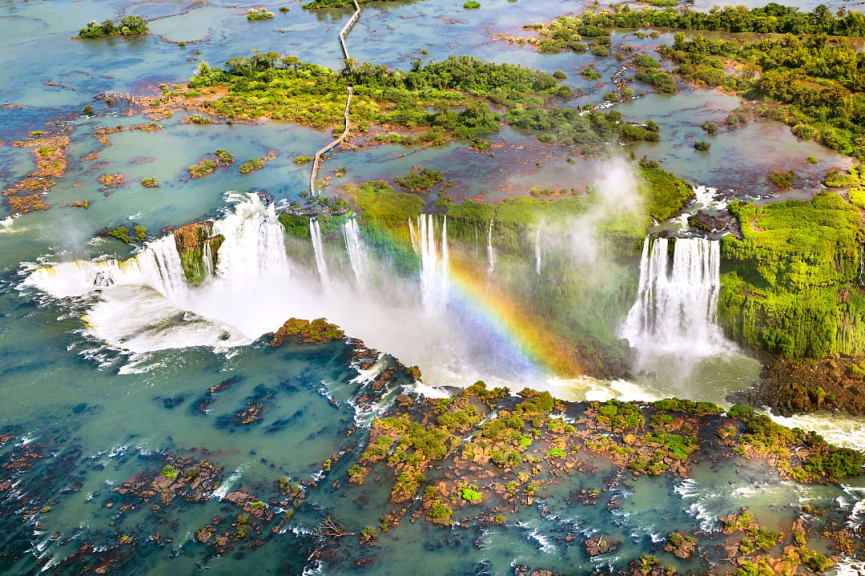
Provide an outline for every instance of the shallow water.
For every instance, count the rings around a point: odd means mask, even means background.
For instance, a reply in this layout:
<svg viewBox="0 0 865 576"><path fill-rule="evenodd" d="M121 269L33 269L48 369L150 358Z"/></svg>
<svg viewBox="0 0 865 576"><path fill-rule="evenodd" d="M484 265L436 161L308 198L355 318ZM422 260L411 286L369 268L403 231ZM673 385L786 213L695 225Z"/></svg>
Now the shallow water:
<svg viewBox="0 0 865 576"><path fill-rule="evenodd" d="M32 573L45 567L69 575L95 566L97 552L74 557L82 543L114 551L115 571L127 574L197 573L236 574L254 564L263 573L315 573L315 528L332 513L353 532L377 523L390 494L383 481L342 489L370 421L396 393L368 409L357 408L359 395L393 360L385 354L366 372L358 369L345 342L271 349L261 337L291 317L328 317L347 332L423 371L424 383L399 382L428 395L445 395L437 385L464 386L482 378L489 384L542 389L568 400L654 399L671 395L726 404L726 396L755 383L760 363L731 349L700 357L644 356L627 382L549 375L479 304L485 298L455 298L440 316L424 308L418 274L395 274L369 245L370 279L359 282L341 238L326 238L323 253L334 281L323 287L308 246L292 246L282 255L291 274L258 273L262 255L239 250L230 272L182 295L162 293L142 280L98 290L63 271L46 272L55 281L21 285L35 269L80 259L86 272L146 251L94 236L103 228L136 223L147 227L154 242L165 228L204 218L230 217L238 198L225 192L266 193L278 206L299 198L309 179L308 168L291 161L330 142L331 134L281 123L183 125L183 112L161 121L162 131L114 133L104 149L94 136L94 127L149 123L148 118L94 103L98 117L82 118L79 110L101 91L149 93L163 82L183 82L203 60L215 65L253 50L274 50L334 68L342 63L336 35L351 12L333 9L310 14L296 2L272 21L248 23L244 15L252 3L80 2L5 3L0 10L0 103L22 105L0 109L0 139L7 143L43 128L69 130L68 172L47 195L53 209L13 218L0 208L0 433L0 461L9 465L32 448L38 455L0 495L0 574ZM757 463L741 462L740 473L703 460L688 479L642 478L609 488L612 467L598 460L594 472L563 478L542 490L536 503L497 525L472 521L451 529L405 521L369 549L348 538L329 573L403 574L423 569L436 574L508 574L516 564L565 572L619 569L643 553L658 553L669 530L717 530L716 517L747 505L769 526L783 526L801 501L833 506L837 521L862 522L863 482L841 487L807 487L783 481ZM568 74L567 84L585 91L569 105L601 103L618 65L614 59L571 54L545 55L491 38L522 33L519 26L583 8L581 2L484 0L481 10L433 1L367 4L349 42L354 58L406 69L415 58L438 59L461 53ZM711 153L700 156L691 146L705 120L720 122L739 101L716 91L698 90L670 96L648 95L617 107L626 119L661 123L662 142L629 147L694 183L735 189L740 196L770 197L765 172L814 154L820 163L797 168L797 194L813 194L824 171L848 161L811 143L797 142L783 125L763 121L713 138ZM482 197L491 202L536 188L583 189L614 169L613 159L578 158L505 127L492 139L494 156L469 150L464 142L418 151L390 145L337 154L326 162L323 175L346 169L331 185L399 177L417 165L443 170L454 199ZM195 534L217 516L236 522L239 509L223 498L238 489L258 497L277 518L285 517L277 483L281 477L306 483L307 498L274 534L266 525L257 547L242 543L218 557ZM221 469L219 483L203 502L174 501L156 510L114 490L130 479L153 480L174 456L204 458ZM130 14L155 18L147 38L85 42L70 39L86 22ZM776 421L817 430L832 442L865 447L863 419L813 415ZM494 289L519 285L507 273L528 269L535 284L535 261L514 262L499 254L493 273L482 250L471 273ZM28 149L0 145L0 178L6 186L34 168ZM187 167L218 147L234 153L235 165L198 180L188 179ZM599 531L626 544L618 552L590 560L582 551L582 538ZM630 44L649 54L658 41L615 32L613 45ZM583 506L566 499L580 489L603 489L599 504ZM241 176L237 164L277 151L265 169ZM127 184L104 193L97 178L108 173L124 174ZM578 72L592 62L604 76L600 82L586 82ZM638 263L617 263L635 285ZM89 209L61 208L59 203L89 200ZM157 177L159 188L143 188L139 179ZM680 571L700 569L696 561L675 564ZM572 304L590 316L593 301ZM355 563L371 555L377 559L366 569ZM250 407L262 410L259 419L247 420ZM321 475L326 460L334 460L330 475Z"/></svg>

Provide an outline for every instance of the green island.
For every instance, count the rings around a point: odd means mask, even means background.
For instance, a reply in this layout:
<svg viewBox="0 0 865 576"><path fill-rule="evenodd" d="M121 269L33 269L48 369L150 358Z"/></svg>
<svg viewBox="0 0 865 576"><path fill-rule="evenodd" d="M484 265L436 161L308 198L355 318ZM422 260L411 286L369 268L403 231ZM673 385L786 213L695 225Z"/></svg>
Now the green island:
<svg viewBox="0 0 865 576"><path fill-rule="evenodd" d="M471 57L461 56L417 66L407 73L391 71L386 67L350 61L344 74L316 65L302 62L295 57L269 52L227 61L224 69L202 65L184 95L187 100L199 98L210 90L227 89L229 94L215 99L203 98L198 105L212 114L237 120L269 119L289 121L322 129L341 127L347 87L354 87L349 119L356 131L364 135L374 127L388 129L373 136L375 140L383 143L426 146L444 144L454 138L469 139L498 132L502 122L537 133L540 140L591 150L612 139L633 140L659 140L658 128L622 121L618 111L605 113L546 106L552 101L571 98L571 90L558 84L552 75L519 66L487 63ZM504 115L491 111L488 104L504 107ZM166 104L174 94L170 90L166 95Z"/></svg>
<svg viewBox="0 0 865 576"><path fill-rule="evenodd" d="M147 21L139 16L128 16L123 18L118 23L111 20L106 20L101 23L93 21L89 22L86 27L81 29L78 34L78 38L83 39L91 39L122 36L123 37L145 35L149 33Z"/></svg>

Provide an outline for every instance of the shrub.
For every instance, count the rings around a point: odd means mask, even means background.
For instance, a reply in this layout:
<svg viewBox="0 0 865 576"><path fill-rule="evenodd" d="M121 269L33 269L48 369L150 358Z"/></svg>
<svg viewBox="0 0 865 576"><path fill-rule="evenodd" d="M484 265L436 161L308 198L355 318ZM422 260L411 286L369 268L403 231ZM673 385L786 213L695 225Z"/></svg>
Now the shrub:
<svg viewBox="0 0 865 576"><path fill-rule="evenodd" d="M769 173L768 178L776 187L782 190L789 189L792 185L795 174L794 169L786 172L780 171L775 172L775 171Z"/></svg>
<svg viewBox="0 0 865 576"><path fill-rule="evenodd" d="M710 135L716 135L718 132L718 125L714 123L706 121L700 126L704 130Z"/></svg>

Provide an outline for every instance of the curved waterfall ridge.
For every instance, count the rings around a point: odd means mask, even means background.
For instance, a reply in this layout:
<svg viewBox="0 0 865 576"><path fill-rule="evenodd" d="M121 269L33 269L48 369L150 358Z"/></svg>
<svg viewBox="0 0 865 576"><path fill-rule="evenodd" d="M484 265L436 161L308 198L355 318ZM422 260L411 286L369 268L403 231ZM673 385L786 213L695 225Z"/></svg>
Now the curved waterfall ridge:
<svg viewBox="0 0 865 576"><path fill-rule="evenodd" d="M716 307L720 284L720 251L718 242L701 238L682 238L673 240L671 253L671 242L666 238L646 238L642 251L637 299L628 314L621 333L639 352L672 353L707 356L734 349L734 345L725 338L716 323Z"/></svg>
<svg viewBox="0 0 865 576"><path fill-rule="evenodd" d="M227 199L233 206L233 210L226 210L221 219L214 221L212 235L223 235L224 240L219 249L215 274L217 278L229 282L236 280L262 276L290 276L290 267L284 244L284 233L273 203L266 204L255 194L230 194Z"/></svg>

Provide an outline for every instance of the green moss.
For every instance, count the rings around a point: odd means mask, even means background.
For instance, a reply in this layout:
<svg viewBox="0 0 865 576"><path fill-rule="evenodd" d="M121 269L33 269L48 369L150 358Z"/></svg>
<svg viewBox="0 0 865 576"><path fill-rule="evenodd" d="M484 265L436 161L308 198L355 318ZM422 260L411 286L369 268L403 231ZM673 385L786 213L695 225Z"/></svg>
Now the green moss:
<svg viewBox="0 0 865 576"><path fill-rule="evenodd" d="M427 192L435 186L442 183L443 179L443 173L437 170L426 168L414 169L403 177L394 179L396 183L403 188L409 191L416 192Z"/></svg>
<svg viewBox="0 0 865 576"><path fill-rule="evenodd" d="M858 210L833 193L822 193L809 202L793 201L760 206L731 203L730 208L741 228L742 239L726 236L721 245L724 268L718 306L720 322L730 336L740 343L787 357L809 357L820 358L838 354L861 355L865 352L865 299L852 284L858 281L862 232Z"/></svg>
<svg viewBox="0 0 865 576"><path fill-rule="evenodd" d="M262 169L266 165L267 159L266 157L260 157L256 158L253 158L242 163L238 168L239 172L245 175L250 173L254 171Z"/></svg>
<svg viewBox="0 0 865 576"><path fill-rule="evenodd" d="M662 221L671 217L681 210L694 196L693 192L687 182L676 176L659 168L657 164L652 162L641 162L640 167L640 173L644 191L649 203L649 214L657 221Z"/></svg>
<svg viewBox="0 0 865 576"><path fill-rule="evenodd" d="M653 402L655 409L676 412L681 412L693 414L718 414L723 413L723 409L712 403L708 402L695 402L687 399L669 398Z"/></svg>
<svg viewBox="0 0 865 576"><path fill-rule="evenodd" d="M133 231L137 240L140 242L145 242L147 233L147 228L134 223L133 227Z"/></svg>
<svg viewBox="0 0 865 576"><path fill-rule="evenodd" d="M461 498L470 502L473 503L481 501L483 497L481 493L477 491L476 486L472 487L467 487L462 489L460 493Z"/></svg>
<svg viewBox="0 0 865 576"><path fill-rule="evenodd" d="M776 187L782 190L789 189L792 185L795 174L795 171L791 170L786 172L770 172L768 178Z"/></svg>
<svg viewBox="0 0 865 576"><path fill-rule="evenodd" d="M121 241L127 244L131 242L130 235L129 237L130 231L127 226L118 226L107 231L105 235L112 237Z"/></svg>

